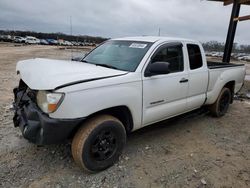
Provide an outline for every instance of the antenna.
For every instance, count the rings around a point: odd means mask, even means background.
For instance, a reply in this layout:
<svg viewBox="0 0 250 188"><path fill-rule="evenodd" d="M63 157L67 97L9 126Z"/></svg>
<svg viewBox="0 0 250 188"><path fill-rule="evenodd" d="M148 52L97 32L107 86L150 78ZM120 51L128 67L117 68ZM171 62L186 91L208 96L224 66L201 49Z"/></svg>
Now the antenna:
<svg viewBox="0 0 250 188"><path fill-rule="evenodd" d="M72 37L72 16L70 16L70 33Z"/></svg>
<svg viewBox="0 0 250 188"><path fill-rule="evenodd" d="M69 38L72 38L72 16L70 16L70 33L71 37ZM73 50L71 46L71 60L73 59L73 51L72 50Z"/></svg>

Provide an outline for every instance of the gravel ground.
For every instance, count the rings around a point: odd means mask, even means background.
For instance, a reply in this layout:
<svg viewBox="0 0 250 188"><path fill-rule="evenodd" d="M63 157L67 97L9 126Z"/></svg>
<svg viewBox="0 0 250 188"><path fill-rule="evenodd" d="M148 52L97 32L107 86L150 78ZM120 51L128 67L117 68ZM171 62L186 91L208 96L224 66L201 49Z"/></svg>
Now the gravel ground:
<svg viewBox="0 0 250 188"><path fill-rule="evenodd" d="M17 85L18 79L15 73L15 65L18 60L36 57L41 57L63 59L70 59L71 55L70 50L61 50L57 47L43 46L15 46L11 44L0 44L0 80L1 80L0 91L0 187L54 187L58 188L67 187L142 187L142 188L153 187L250 187L250 128L249 124L250 116L250 100L243 99L237 100L231 106L227 115L219 119L211 117L204 111L200 110L163 122L144 128L129 135L127 144L119 162L112 167L102 172L94 174L90 174L83 171L76 166L71 155L70 144L55 145L39 147L30 143L23 138L18 128L14 128L12 121L13 112L9 108L13 99L12 92L13 87ZM250 83L246 82L243 93L250 89Z"/></svg>

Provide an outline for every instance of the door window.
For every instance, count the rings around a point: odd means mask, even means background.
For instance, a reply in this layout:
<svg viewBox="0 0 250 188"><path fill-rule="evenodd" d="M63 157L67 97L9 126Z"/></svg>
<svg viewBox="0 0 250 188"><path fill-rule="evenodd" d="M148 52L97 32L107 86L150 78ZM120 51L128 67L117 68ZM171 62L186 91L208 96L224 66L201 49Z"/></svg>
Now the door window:
<svg viewBox="0 0 250 188"><path fill-rule="evenodd" d="M201 67L202 67L203 64L202 57L200 49L201 48L197 45L191 44L187 44L187 46L189 58L190 69L192 70L197 69Z"/></svg>
<svg viewBox="0 0 250 188"><path fill-rule="evenodd" d="M159 50L156 53L152 58L151 63L158 62L164 62L169 63L169 67L170 73L178 72L182 72L184 69L183 53L182 49L182 45L178 45L174 46L163 47Z"/></svg>

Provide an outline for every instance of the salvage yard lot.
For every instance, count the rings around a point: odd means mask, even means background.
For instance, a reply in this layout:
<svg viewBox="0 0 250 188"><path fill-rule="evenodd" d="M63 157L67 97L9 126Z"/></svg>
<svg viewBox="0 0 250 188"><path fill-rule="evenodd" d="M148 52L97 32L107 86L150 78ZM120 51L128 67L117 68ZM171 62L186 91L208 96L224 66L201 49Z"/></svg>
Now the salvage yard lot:
<svg viewBox="0 0 250 188"><path fill-rule="evenodd" d="M39 147L30 143L23 138L18 128L14 128L12 121L13 112L9 109L13 99L12 90L18 83L18 77L15 72L16 62L20 60L38 57L44 58L65 59L70 59L72 55L72 51L59 48L55 46L15 46L12 44L0 43L0 78L1 82L0 87L0 187L140 187L144 188L151 187L250 187L250 100L237 100L230 108L228 113L223 117L218 119L210 116L204 111L198 111L170 120L156 124L135 132L130 135L122 157L118 163L105 171L95 174L90 174L83 171L75 165L71 155L70 144L55 145ZM247 81L243 90L250 90L250 85ZM247 73L250 74L250 67L248 63L248 68Z"/></svg>

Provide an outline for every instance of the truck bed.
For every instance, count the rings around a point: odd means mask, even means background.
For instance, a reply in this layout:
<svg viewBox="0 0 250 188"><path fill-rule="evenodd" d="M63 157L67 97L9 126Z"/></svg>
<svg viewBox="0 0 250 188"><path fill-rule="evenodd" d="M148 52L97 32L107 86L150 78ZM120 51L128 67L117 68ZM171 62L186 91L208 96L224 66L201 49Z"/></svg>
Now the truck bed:
<svg viewBox="0 0 250 188"><path fill-rule="evenodd" d="M207 65L209 69L215 69L224 68L231 67L244 66L244 64L237 64L229 63L219 62L207 61Z"/></svg>

